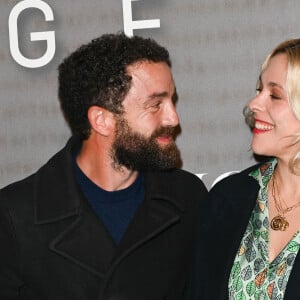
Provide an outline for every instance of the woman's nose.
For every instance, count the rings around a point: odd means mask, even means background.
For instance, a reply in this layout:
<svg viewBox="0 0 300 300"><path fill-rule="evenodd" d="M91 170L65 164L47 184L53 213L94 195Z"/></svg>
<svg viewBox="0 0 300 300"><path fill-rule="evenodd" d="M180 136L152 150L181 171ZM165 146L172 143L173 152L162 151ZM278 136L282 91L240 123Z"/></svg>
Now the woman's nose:
<svg viewBox="0 0 300 300"><path fill-rule="evenodd" d="M254 98L250 100L248 105L251 111L255 112L256 111L260 111L264 109L264 102L263 95L259 94L254 97Z"/></svg>

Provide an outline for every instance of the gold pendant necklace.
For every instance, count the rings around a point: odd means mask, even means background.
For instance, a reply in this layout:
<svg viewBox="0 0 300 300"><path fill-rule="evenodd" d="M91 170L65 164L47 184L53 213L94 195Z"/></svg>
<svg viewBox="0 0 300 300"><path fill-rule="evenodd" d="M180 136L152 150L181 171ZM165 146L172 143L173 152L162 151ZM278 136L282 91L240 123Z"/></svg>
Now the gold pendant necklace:
<svg viewBox="0 0 300 300"><path fill-rule="evenodd" d="M295 204L291 206L286 208L282 208L282 206L279 191L277 184L276 177L274 172L272 180L272 194L275 204L276 210L277 208L277 216L273 217L270 223L270 226L273 230L278 231L284 231L289 227L289 223L286 219L285 214L290 211L300 206L300 201ZM276 189L277 191L279 201L277 201L276 194Z"/></svg>
<svg viewBox="0 0 300 300"><path fill-rule="evenodd" d="M284 216L278 215L271 219L270 225L273 230L278 231L276 230L284 231L288 228L289 224L287 220L286 220Z"/></svg>

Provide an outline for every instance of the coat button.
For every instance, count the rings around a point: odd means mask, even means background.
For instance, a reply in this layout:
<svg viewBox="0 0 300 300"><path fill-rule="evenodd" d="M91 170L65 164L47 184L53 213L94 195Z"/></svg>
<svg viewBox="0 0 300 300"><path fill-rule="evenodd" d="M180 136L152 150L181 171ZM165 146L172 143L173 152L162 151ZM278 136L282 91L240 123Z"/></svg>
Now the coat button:
<svg viewBox="0 0 300 300"><path fill-rule="evenodd" d="M170 298L168 296L164 296L163 299L164 300L168 300Z"/></svg>

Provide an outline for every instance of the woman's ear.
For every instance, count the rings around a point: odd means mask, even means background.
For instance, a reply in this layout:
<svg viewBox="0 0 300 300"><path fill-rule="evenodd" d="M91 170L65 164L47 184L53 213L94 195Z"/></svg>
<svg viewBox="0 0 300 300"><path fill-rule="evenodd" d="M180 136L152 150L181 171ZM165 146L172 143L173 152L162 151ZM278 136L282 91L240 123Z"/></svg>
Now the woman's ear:
<svg viewBox="0 0 300 300"><path fill-rule="evenodd" d="M88 111L88 118L91 128L98 133L104 136L109 136L113 130L115 122L113 113L101 107L97 106L91 106Z"/></svg>

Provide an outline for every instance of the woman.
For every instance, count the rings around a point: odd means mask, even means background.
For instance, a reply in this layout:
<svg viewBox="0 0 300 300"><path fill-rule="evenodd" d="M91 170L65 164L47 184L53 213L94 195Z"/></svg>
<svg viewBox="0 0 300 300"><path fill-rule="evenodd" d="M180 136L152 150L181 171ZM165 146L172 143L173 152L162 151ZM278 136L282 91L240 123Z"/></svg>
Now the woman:
<svg viewBox="0 0 300 300"><path fill-rule="evenodd" d="M202 207L199 229L194 276L192 282L190 299L207 299L211 300L224 299L263 299L289 300L300 299L300 229L300 39L283 42L273 50L264 63L257 84L257 95L249 102L245 115L253 130L252 149L255 154L269 157L266 162L255 166L227 178L213 188L206 202Z"/></svg>

